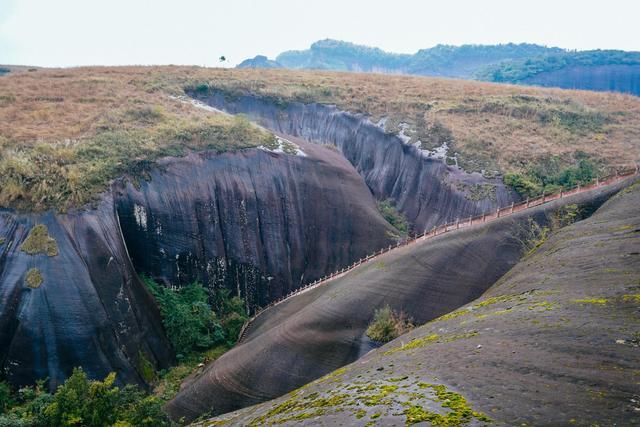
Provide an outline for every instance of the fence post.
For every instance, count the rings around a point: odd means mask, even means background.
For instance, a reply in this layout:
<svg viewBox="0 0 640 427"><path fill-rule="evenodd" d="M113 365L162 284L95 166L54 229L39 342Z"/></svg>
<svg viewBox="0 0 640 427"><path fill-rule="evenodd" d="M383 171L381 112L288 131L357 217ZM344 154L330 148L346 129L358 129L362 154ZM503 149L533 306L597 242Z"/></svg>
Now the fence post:
<svg viewBox="0 0 640 427"><path fill-rule="evenodd" d="M545 203L545 193L543 190L542 197L542 203Z"/></svg>
<svg viewBox="0 0 640 427"><path fill-rule="evenodd" d="M514 207L514 202L512 202L510 209L510 213L513 213Z"/></svg>
<svg viewBox="0 0 640 427"><path fill-rule="evenodd" d="M530 206L530 199L531 198L527 197L526 202L526 208L529 208Z"/></svg>
<svg viewBox="0 0 640 427"><path fill-rule="evenodd" d="M599 178L600 177L596 176L596 187L599 187L600 185Z"/></svg>
<svg viewBox="0 0 640 427"><path fill-rule="evenodd" d="M501 217L500 216L500 209L498 206L497 211L497 218Z"/></svg>
<svg viewBox="0 0 640 427"><path fill-rule="evenodd" d="M484 211L482 217L482 222L484 223L486 220L486 214Z"/></svg>
<svg viewBox="0 0 640 427"><path fill-rule="evenodd" d="M457 218L456 221L456 229L459 229L459 218Z"/></svg>

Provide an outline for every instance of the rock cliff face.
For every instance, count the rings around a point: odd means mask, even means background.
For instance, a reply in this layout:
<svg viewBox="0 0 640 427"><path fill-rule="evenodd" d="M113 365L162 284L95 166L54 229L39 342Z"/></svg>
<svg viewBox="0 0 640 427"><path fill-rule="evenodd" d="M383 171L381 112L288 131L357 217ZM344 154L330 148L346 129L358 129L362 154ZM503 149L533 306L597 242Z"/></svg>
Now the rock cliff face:
<svg viewBox="0 0 640 427"><path fill-rule="evenodd" d="M393 229L379 214L373 199L362 179L339 153L324 147L296 141L303 151L296 156L258 149L218 155L193 154L183 158L165 160L137 190L130 184L119 186L116 192L116 204L128 249L137 271L151 275L168 284L183 285L199 279L209 287L224 286L246 299L250 307L263 305L300 286L344 266L393 241L391 234Z"/></svg>
<svg viewBox="0 0 640 427"><path fill-rule="evenodd" d="M202 423L206 425L279 425L293 419L297 425L337 425L364 426L373 419L380 425L405 425L426 421L441 425L459 421L459 425L482 425L479 412L491 417L490 425L639 425L638 396L638 320L640 257L638 253L640 242L640 185L636 184L608 200L593 216L551 234L548 240L510 270L480 298L373 351L354 363L283 397ZM296 339L304 339L293 326L283 326L280 333ZM255 336L250 345L260 338Z"/></svg>
<svg viewBox="0 0 640 427"><path fill-rule="evenodd" d="M446 165L442 160L430 157L415 146L406 144L399 136L387 133L383 129L361 116L343 112L332 106L316 104L289 103L285 105L276 105L273 101L248 96L232 97L218 93L200 100L212 106L234 114L239 113L245 114L265 127L284 134L296 136L315 143L335 145L356 169L377 199L393 199L397 207L417 230L421 231L432 226L483 213L508 204L518 197L505 187L499 179L487 180L477 173L468 174L454 166ZM486 186L492 195L480 199L466 190L475 186Z"/></svg>
<svg viewBox="0 0 640 427"><path fill-rule="evenodd" d="M259 315L242 343L208 366L190 381L168 405L169 412L176 419L183 417L193 419L206 412L220 414L275 398L355 360L370 349L370 342L364 333L376 309L388 304L397 311L402 310L418 324L432 320L477 298L519 261L524 251L523 242L531 238L532 224L547 226L555 213L564 203L574 203L585 212L593 211L620 187L601 189L517 213L487 224L449 233L390 252L363 265L343 276L320 287L291 298Z"/></svg>
<svg viewBox="0 0 640 427"><path fill-rule="evenodd" d="M569 89L580 89L602 91L611 91L629 93L640 96L640 65L603 65L599 66L581 66L569 67L554 71L544 72L523 80L521 83L549 87L557 87Z"/></svg>
<svg viewBox="0 0 640 427"><path fill-rule="evenodd" d="M0 361L5 377L15 385L32 384L35 379L49 377L51 389L61 383L77 365L83 367L90 377L99 378L114 370L122 383L146 384L143 367L166 368L173 357L154 300L138 278L136 270L177 286L200 279L210 286L225 286L248 300L249 307L266 303L295 288L393 242L393 228L380 216L363 180L343 157L332 150L298 141L303 151L293 155L257 149L225 154L203 153L163 160L138 189L120 180L113 184L112 193L104 196L98 207L67 214L24 214L7 211L0 212Z"/></svg>
<svg viewBox="0 0 640 427"><path fill-rule="evenodd" d="M5 211L0 212L0 364L7 379L17 385L32 384L35 379L49 377L49 388L54 388L66 379L74 367L81 366L92 378L101 378L110 372L116 372L121 383L146 383L141 374L143 366L149 364L155 368L167 367L172 358L170 347L164 336L159 314L151 296L137 277L126 251L114 211L111 197L105 196L97 209L66 214L21 214Z"/></svg>

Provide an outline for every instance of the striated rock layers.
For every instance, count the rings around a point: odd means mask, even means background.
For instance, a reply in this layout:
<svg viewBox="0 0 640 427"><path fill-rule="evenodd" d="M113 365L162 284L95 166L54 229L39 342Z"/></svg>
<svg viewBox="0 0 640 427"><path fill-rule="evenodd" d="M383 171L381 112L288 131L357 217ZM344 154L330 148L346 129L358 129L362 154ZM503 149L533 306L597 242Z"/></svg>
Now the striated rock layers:
<svg viewBox="0 0 640 427"><path fill-rule="evenodd" d="M334 281L294 297L260 314L250 328L243 342L211 364L185 384L180 392L166 407L174 418L194 419L204 413L220 414L275 398L353 361L372 348L364 333L377 308L389 304L394 310L406 312L419 325L451 311L477 298L518 262L528 242L536 238L534 231L550 224L563 204L574 203L585 213L592 211L614 193L617 188L605 188L547 204L482 225L456 231L400 248L368 262Z"/></svg>
<svg viewBox="0 0 640 427"><path fill-rule="evenodd" d="M0 334L0 361L3 376L16 385L32 384L38 378L48 378L52 389L64 381L74 367L81 366L92 378L102 378L112 371L118 372L119 382L144 384L143 366L167 367L172 357L168 342L164 336L159 313L151 296L137 277L126 251L116 219L111 198L106 195L96 209L65 214L20 214L7 211L0 212Z"/></svg>
<svg viewBox="0 0 640 427"><path fill-rule="evenodd" d="M288 425L287 420L294 420L295 425L363 426L372 421L380 425L432 424L437 425L541 425L548 426L581 425L640 426L638 397L640 274L640 183L613 196L589 218L554 232L478 299L460 309L420 327L373 351L354 363L283 397L202 423L206 425ZM291 336L301 339L293 328L288 328Z"/></svg>
<svg viewBox="0 0 640 427"><path fill-rule="evenodd" d="M180 285L200 280L209 287L225 286L247 300L250 306L263 305L302 285L340 268L393 241L393 229L378 213L374 200L361 178L340 154L327 148L296 141L303 151L297 155L279 154L260 149L221 154L192 154L184 158L165 160L137 190L132 184L120 185L116 192L116 204L128 249L137 271L151 275L169 284Z"/></svg>
<svg viewBox="0 0 640 427"><path fill-rule="evenodd" d="M251 307L269 302L296 287L343 266L394 241L393 228L380 216L363 180L346 160L333 150L300 142L303 152L293 155L257 149L225 154L203 153L163 160L138 189L121 181L114 183L111 193L104 195L97 208L65 214L0 212L0 360L3 376L16 385L31 384L36 379L49 377L51 389L61 383L77 365L83 367L90 377L99 378L114 370L120 382L145 384L144 371L167 367L173 354L164 335L158 309L136 272L143 272L174 286L201 280L209 286L225 286L247 299Z"/></svg>
<svg viewBox="0 0 640 427"><path fill-rule="evenodd" d="M336 107L318 104L305 104L293 102L284 104L251 96L226 96L222 93L215 93L211 96L198 98L210 105L234 114L242 113L271 130L321 144L335 145L356 169L377 199L392 199L396 206L419 231L444 223L494 210L497 206L504 206L517 199L517 195L508 190L500 179L486 179L479 173L468 174L456 167L448 165L442 160L412 145L406 144L400 136L388 133L362 116L340 111ZM484 188L489 195L478 195L468 190L475 187Z"/></svg>

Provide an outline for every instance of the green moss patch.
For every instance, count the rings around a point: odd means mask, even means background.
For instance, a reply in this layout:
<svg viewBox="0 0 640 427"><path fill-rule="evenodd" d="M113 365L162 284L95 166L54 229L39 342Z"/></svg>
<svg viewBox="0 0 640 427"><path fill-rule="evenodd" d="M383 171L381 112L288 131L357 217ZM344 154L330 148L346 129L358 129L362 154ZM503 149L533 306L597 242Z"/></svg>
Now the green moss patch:
<svg viewBox="0 0 640 427"><path fill-rule="evenodd" d="M629 294L623 296L623 301L625 302L629 302L634 303L640 305L640 294Z"/></svg>
<svg viewBox="0 0 640 427"><path fill-rule="evenodd" d="M157 374L152 363L148 359L142 351L138 351L138 370L143 378L147 383L151 383L157 380Z"/></svg>
<svg viewBox="0 0 640 427"><path fill-rule="evenodd" d="M31 229L27 237L20 247L20 250L30 255L45 254L51 257L59 255L57 243L54 238L50 237L47 226L43 224L38 224Z"/></svg>
<svg viewBox="0 0 640 427"><path fill-rule="evenodd" d="M37 289L42 285L43 281L43 277L40 271L36 268L31 268L27 273L25 278L25 282L28 287L33 289Z"/></svg>
<svg viewBox="0 0 640 427"><path fill-rule="evenodd" d="M429 422L433 426L461 426L466 425L475 418L479 421L487 423L492 421L489 417L482 413L473 410L469 405L466 399L460 394L450 391L443 385L436 385L422 382L418 384L420 388L433 390L436 396L437 401L440 402L442 407L450 410L444 414L427 410L422 407L417 405L411 406L405 409L404 413L407 417L406 422L409 425L424 422Z"/></svg>
<svg viewBox="0 0 640 427"><path fill-rule="evenodd" d="M249 426L268 425L278 425L289 422L306 420L319 416L338 413L348 413L352 415L354 424L357 420L370 419L366 426L376 420L372 425L389 423L389 416L405 418L403 423L410 425L420 422L427 421L436 426L465 426L471 424L488 423L492 420L482 413L474 410L463 396L447 389L444 385L423 383L407 376L370 381L358 381L347 383L338 383L333 389L317 391L305 395L304 390L307 386L290 393L287 398L250 422Z"/></svg>
<svg viewBox="0 0 640 427"><path fill-rule="evenodd" d="M604 305L608 303L608 299L604 298L584 298L582 299L578 299L574 300L575 303L584 304Z"/></svg>
<svg viewBox="0 0 640 427"><path fill-rule="evenodd" d="M382 354L389 355L401 351L405 351L419 348L438 343L447 343L476 336L479 333L476 331L464 332L466 333L445 335L433 334L420 338L413 339L408 343L399 347L386 351Z"/></svg>

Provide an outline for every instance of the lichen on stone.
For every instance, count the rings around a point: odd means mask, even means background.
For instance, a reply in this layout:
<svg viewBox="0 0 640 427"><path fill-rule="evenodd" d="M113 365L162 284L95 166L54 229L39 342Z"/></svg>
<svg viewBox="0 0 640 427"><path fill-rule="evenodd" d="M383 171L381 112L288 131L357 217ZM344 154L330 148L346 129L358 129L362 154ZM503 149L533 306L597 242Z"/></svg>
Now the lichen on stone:
<svg viewBox="0 0 640 427"><path fill-rule="evenodd" d="M399 347L394 348L384 352L383 355L389 355L397 352L416 349L435 343L448 343L462 339L470 338L475 336L479 333L476 331L470 331L460 334L442 335L442 336L436 333L419 338L412 339L410 342Z"/></svg>
<svg viewBox="0 0 640 427"><path fill-rule="evenodd" d="M250 421L249 426L276 425L301 421L323 416L340 413L352 414L354 424L361 424L366 416L369 420L363 425L386 425L391 420L387 417L402 416L406 425L427 421L436 426L465 426L491 423L491 419L481 412L475 411L461 394L448 390L445 385L426 383L406 375L401 377L395 377L367 382L358 381L337 383L329 389L319 390L306 395L299 389L289 394L287 399L272 407L266 412Z"/></svg>
<svg viewBox="0 0 640 427"><path fill-rule="evenodd" d="M43 224L38 224L30 230L29 234L20 247L20 250L30 255L45 254L51 257L59 255L57 243L54 238L50 237L47 226Z"/></svg>
<svg viewBox="0 0 640 427"><path fill-rule="evenodd" d="M43 278L41 273L39 269L35 268L31 268L27 273L25 277L25 282L28 287L32 289L36 289L40 287L43 282Z"/></svg>
<svg viewBox="0 0 640 427"><path fill-rule="evenodd" d="M574 303L583 304L587 304L604 305L608 303L608 299L604 298L585 298L581 299L578 299L574 300Z"/></svg>

